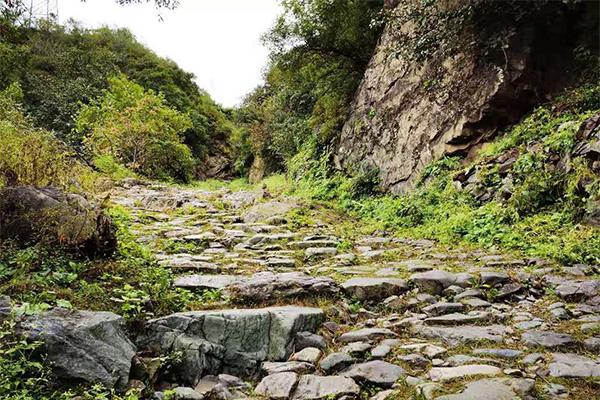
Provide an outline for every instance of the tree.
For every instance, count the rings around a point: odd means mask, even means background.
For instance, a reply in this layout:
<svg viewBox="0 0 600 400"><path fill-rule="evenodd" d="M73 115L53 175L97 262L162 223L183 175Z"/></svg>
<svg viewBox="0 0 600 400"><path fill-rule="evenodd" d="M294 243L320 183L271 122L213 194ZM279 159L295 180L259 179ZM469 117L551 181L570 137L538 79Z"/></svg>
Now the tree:
<svg viewBox="0 0 600 400"><path fill-rule="evenodd" d="M248 97L244 106L254 118L245 126L254 154L268 159L266 165L284 167L285 163L305 147L322 152L335 140L346 118L351 100L360 82L379 36L381 28L375 23L383 5L383 0L282 0L283 13L262 40L271 48L271 62L265 77L266 84ZM242 139L238 138L239 148L246 149ZM248 160L238 160L237 165L248 165ZM245 151L238 153L247 158Z"/></svg>
<svg viewBox="0 0 600 400"><path fill-rule="evenodd" d="M193 166L193 160L189 148L183 144L183 133L192 126L189 117L167 106L163 95L157 94L150 90L146 91L143 87L128 80L124 75L109 79L109 87L102 99L80 109L76 122L76 129L84 138L85 147L96 157L111 157L119 163L150 178L169 179L186 182L190 180Z"/></svg>

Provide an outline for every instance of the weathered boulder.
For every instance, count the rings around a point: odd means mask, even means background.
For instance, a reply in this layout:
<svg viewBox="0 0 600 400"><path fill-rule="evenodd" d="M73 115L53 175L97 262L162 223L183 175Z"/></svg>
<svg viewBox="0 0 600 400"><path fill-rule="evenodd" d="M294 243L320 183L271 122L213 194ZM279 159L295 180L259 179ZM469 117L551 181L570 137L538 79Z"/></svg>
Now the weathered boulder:
<svg viewBox="0 0 600 400"><path fill-rule="evenodd" d="M10 240L23 245L27 245L41 242L51 245L59 245L68 249L77 251L89 256L103 256L110 255L116 248L115 228L109 217L97 207L80 195L65 193L58 188L50 187L39 188L31 186L18 186L0 189L0 240Z"/></svg>
<svg viewBox="0 0 600 400"><path fill-rule="evenodd" d="M162 354L168 354L174 351L182 352L182 360L176 372L177 380L194 385L203 375L223 372L235 375L249 375L257 372L263 361L284 361L291 355L294 349L294 340L298 332L315 331L323 321L323 313L321 309L289 306L255 309L200 311L177 313L161 318L149 321L138 339L139 346L144 349Z"/></svg>
<svg viewBox="0 0 600 400"><path fill-rule="evenodd" d="M494 378L496 379L483 379L468 383L463 391L459 394L447 395L435 398L437 400L513 400L517 398L523 398L530 393L534 386L535 381L528 379Z"/></svg>
<svg viewBox="0 0 600 400"><path fill-rule="evenodd" d="M339 288L333 279L326 277L315 277L299 272L278 273L278 274L266 271L257 273L250 277L244 278L238 277L237 281L228 284L226 288L229 293L232 300L237 301L244 301L259 302L294 297L299 297L331 296L339 293Z"/></svg>
<svg viewBox="0 0 600 400"><path fill-rule="evenodd" d="M20 324L20 328L29 339L42 341L41 351L46 355L45 361L51 365L55 375L63 381L67 382L91 384L99 383L109 388L123 389L127 385L132 359L135 353L135 347L126 336L122 328L123 320L120 316L107 312L71 311L57 308L43 313L26 317Z"/></svg>
<svg viewBox="0 0 600 400"><path fill-rule="evenodd" d="M264 378L255 389L255 392L259 395L269 398L276 399L289 399L291 396L298 380L298 375L293 372L284 372L271 375Z"/></svg>
<svg viewBox="0 0 600 400"><path fill-rule="evenodd" d="M576 354L572 353L554 353L552 361L549 365L549 375L555 377L575 378L596 377L600 377L600 361Z"/></svg>
<svg viewBox="0 0 600 400"><path fill-rule="evenodd" d="M329 399L333 400L345 396L357 396L360 391L359 386L350 378L338 376L329 376L303 375L300 379L292 399L297 400L312 400Z"/></svg>
<svg viewBox="0 0 600 400"><path fill-rule="evenodd" d="M265 221L273 217L282 217L292 210L298 208L298 204L296 200L292 199L287 199L284 201L271 201L257 204L248 209L243 216L244 223L252 223Z"/></svg>
<svg viewBox="0 0 600 400"><path fill-rule="evenodd" d="M363 301L368 300L381 300L394 295L402 294L408 290L408 284L403 279L389 278L353 278L343 283L342 286L347 295L351 296Z"/></svg>
<svg viewBox="0 0 600 400"><path fill-rule="evenodd" d="M396 365L380 360L377 360L353 365L341 375L348 377L355 379L355 380L388 388L392 386L399 378L405 375L404 369Z"/></svg>

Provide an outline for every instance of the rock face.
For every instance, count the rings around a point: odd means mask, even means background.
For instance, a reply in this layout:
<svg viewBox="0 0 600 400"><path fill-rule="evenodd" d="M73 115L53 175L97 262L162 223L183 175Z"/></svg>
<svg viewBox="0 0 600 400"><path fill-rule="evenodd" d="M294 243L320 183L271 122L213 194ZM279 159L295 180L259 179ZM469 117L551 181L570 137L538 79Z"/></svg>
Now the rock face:
<svg viewBox="0 0 600 400"><path fill-rule="evenodd" d="M125 387L128 381L132 359L135 353L135 347L127 338L122 328L123 322L122 318L112 313L104 312L70 311L62 309L54 309L47 312L28 317L21 323L21 328L27 337L33 340L38 340L43 343L42 350L46 355L46 361L51 364L55 375L62 381L91 384L99 383L109 388L115 387L121 389Z"/></svg>
<svg viewBox="0 0 600 400"><path fill-rule="evenodd" d="M517 28L504 53L494 57L485 58L475 50L466 50L461 54L441 60L434 64L430 60L422 63L395 56L400 33L411 29L410 25L388 24L370 62L353 104L351 114L343 128L336 156L336 164L340 168L350 172L378 170L382 187L396 193L403 193L414 187L426 165L446 155L467 154L494 135L498 127L514 122L535 105L543 101L545 94L554 92L567 84L564 71L570 69L564 58L574 50L578 31L582 37L585 15L597 15L596 5L582 5L567 12L565 7L549 2L536 19ZM454 8L465 1L444 2ZM399 2L398 10L408 2ZM566 42L566 37L572 38L575 42Z"/></svg>
<svg viewBox="0 0 600 400"><path fill-rule="evenodd" d="M116 239L114 227L110 219L101 211L81 196L74 194L67 194L54 187L37 188L32 186L18 186L0 189L0 240L13 240L24 245L41 242L53 245L60 245L66 248L80 251L89 256L103 256L110 255L116 248Z"/></svg>
<svg viewBox="0 0 600 400"><path fill-rule="evenodd" d="M299 307L275 307L260 309L209 311L203 311L179 313L149 321L144 332L138 340L140 347L163 354L179 351L183 353L182 360L177 372L179 379L194 385L203 375L223 372L235 375L248 375L256 372L263 360L278 361L287 359L293 351L296 333L306 331L315 331L323 320L323 313L320 309Z"/></svg>
<svg viewBox="0 0 600 400"><path fill-rule="evenodd" d="M334 399L343 396L356 396L360 393L360 388L352 379L338 376L327 376L303 375L298 383L293 399L300 400Z"/></svg>

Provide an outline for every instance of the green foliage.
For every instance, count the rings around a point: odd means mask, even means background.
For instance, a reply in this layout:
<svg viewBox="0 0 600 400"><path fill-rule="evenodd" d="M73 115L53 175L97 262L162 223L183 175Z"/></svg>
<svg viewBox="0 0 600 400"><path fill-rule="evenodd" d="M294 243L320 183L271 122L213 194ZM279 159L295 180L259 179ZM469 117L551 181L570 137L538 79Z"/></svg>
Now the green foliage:
<svg viewBox="0 0 600 400"><path fill-rule="evenodd" d="M170 178L185 182L191 178L193 162L190 150L182 142L182 133L191 126L191 121L187 116L167 106L163 96L150 91L145 91L141 86L130 81L123 76L110 79L110 88L105 93L102 99L89 105L82 107L77 118L76 131L84 137L85 148L97 157L110 156L128 168L148 177L158 179L166 179Z"/></svg>
<svg viewBox="0 0 600 400"><path fill-rule="evenodd" d="M35 185L40 186L53 185L63 187L69 187L75 184L80 186L91 173L91 171L78 162L70 149L55 138L51 133L41 129L34 128L28 118L26 118L18 102L22 99L22 92L18 83L14 83L4 91L0 92L0 187L6 185Z"/></svg>
<svg viewBox="0 0 600 400"><path fill-rule="evenodd" d="M327 165L328 155L314 158L314 148L306 147L287 164L290 177L297 179L294 186L296 195L329 202L340 209L358 217L369 225L371 230L380 229L392 230L401 235L435 239L450 246L460 243L519 252L527 256L551 258L565 263L598 263L600 259L600 229L581 224L581 218L589 201L600 198L600 180L589 159L570 155L576 143L576 133L582 121L599 112L600 108L588 108L598 88L584 87L572 91L548 105L539 108L500 137L479 156L467 170L477 168L478 188L493 193L499 192L505 175L494 161L497 156L507 153L516 154L516 160L510 169L512 188L508 198L493 197L483 201L468 192L457 187L454 177L465 168L456 157L440 159L427 167L417 188L403 196L367 196L376 182L371 181L368 173L353 178L330 172ZM371 182L366 186L357 182ZM365 192L358 188L371 188Z"/></svg>
<svg viewBox="0 0 600 400"><path fill-rule="evenodd" d="M283 12L273 28L265 35L264 40L271 48L271 63L266 76L266 83L248 96L239 115L244 128L236 139L238 171L247 169L252 159L247 150L263 158L270 170L281 169L308 146L313 144L316 158L327 152L327 148L337 136L347 116L350 102L361 79L379 35L380 27L372 24L382 7L382 1L334 0L286 0L282 2Z"/></svg>
<svg viewBox="0 0 600 400"><path fill-rule="evenodd" d="M0 328L0 398L15 400L26 400L41 399L40 395L49 383L49 372L40 361L36 360L33 356L40 345L40 342L30 342L19 336L15 331L16 324L14 320L9 319L1 323Z"/></svg>
<svg viewBox="0 0 600 400"><path fill-rule="evenodd" d="M109 78L122 73L145 89L163 94L166 105L189 116L191 123L183 132L185 144L190 148L195 159L200 162L217 148L225 147L222 151L228 154L227 139L235 128L224 111L214 103L208 94L197 87L193 75L182 70L174 62L160 57L144 46L127 30L103 28L94 30L82 28L75 24L63 26L47 21L30 22L19 16L20 11L15 9L0 18L0 89L7 87L14 82L19 82L23 90L23 109L31 118L34 125L53 132L61 139L77 147L81 144L82 136L73 133L74 119L82 104L90 104L103 95L103 91L108 88Z"/></svg>

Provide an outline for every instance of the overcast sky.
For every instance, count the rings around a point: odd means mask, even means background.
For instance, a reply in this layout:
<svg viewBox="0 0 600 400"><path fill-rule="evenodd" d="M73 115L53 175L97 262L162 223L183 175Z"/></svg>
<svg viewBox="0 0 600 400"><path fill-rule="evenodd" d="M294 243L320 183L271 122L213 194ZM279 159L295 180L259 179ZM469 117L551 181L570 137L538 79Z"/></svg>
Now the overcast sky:
<svg viewBox="0 0 600 400"><path fill-rule="evenodd" d="M280 10L277 0L181 0L178 8L172 11L166 10L157 11L153 5L145 4L118 6L113 0L86 0L85 4L78 0L58 0L60 21L64 23L71 18L80 21L86 27L96 27L107 25L113 27L127 27L136 35L139 40L160 55L174 60L185 70L196 74L198 86L208 91L215 100L225 106L233 106L239 103L242 97L262 82L262 72L267 62L267 49L260 44L260 35L270 28ZM159 12L163 20L159 22Z"/></svg>

